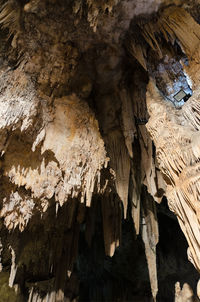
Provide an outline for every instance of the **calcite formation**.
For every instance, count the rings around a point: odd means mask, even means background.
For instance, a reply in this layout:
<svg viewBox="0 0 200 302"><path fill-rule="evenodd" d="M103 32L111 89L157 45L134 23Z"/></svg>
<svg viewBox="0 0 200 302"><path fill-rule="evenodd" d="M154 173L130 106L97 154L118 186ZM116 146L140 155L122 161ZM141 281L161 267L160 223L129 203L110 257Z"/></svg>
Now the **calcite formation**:
<svg viewBox="0 0 200 302"><path fill-rule="evenodd" d="M161 210L171 221L178 221L188 243L188 257L198 272L200 271L199 187L199 131L200 127L199 82L199 62L200 28L197 12L200 12L198 1L178 1L84 0L66 1L45 0L41 1L1 0L0 5L0 164L0 248L1 258L0 301L52 302L57 301L157 301L170 301L158 278L162 259L169 253L156 248L159 244L159 228L162 234L163 223L158 223ZM180 272L173 282L173 290L168 295L177 301L198 301L199 290L195 291L198 279L198 273L186 276ZM180 103L173 97L182 88L190 98ZM167 277L180 260L174 253L174 266L164 270ZM175 217L162 205L166 199ZM121 279L126 286L119 285ZM107 287L105 279L110 282Z"/></svg>

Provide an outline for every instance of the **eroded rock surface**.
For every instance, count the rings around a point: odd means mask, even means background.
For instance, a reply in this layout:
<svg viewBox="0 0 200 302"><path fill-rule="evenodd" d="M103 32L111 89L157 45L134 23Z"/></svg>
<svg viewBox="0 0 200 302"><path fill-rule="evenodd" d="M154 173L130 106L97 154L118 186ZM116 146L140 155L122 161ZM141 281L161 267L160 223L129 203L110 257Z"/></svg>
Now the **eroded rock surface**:
<svg viewBox="0 0 200 302"><path fill-rule="evenodd" d="M52 302L57 301L152 301L191 301L197 301L196 288L199 277L186 258L186 243L178 231L178 224L172 225L176 218L163 204L166 197L170 208L175 214L189 245L188 256L196 269L200 272L199 191L199 66L200 27L198 23L199 1L185 1L77 0L73 1L55 0L32 1L8 0L0 3L1 42L0 49L0 180L1 184L0 199L0 240L1 264L0 301ZM178 258L173 248L175 241L170 232L176 232L185 253ZM181 89L191 96L187 103L174 101L174 96ZM169 229L168 239L173 238L169 251L163 242L163 234L166 229L165 218Z"/></svg>

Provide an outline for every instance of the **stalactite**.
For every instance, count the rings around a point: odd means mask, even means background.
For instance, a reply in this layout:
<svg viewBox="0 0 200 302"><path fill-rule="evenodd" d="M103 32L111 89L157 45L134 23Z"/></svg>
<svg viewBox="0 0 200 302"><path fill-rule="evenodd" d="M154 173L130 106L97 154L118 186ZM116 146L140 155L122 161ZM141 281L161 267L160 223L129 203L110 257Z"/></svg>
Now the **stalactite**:
<svg viewBox="0 0 200 302"><path fill-rule="evenodd" d="M132 145L134 141L134 137L136 136L136 129L133 116L133 111L131 98L127 91L125 88L121 90L120 95L122 106L122 114L123 128L123 132L127 149L128 149L129 155L132 159L133 158L133 154Z"/></svg>
<svg viewBox="0 0 200 302"><path fill-rule="evenodd" d="M12 287L14 283L17 270L16 259L16 257L14 249L10 246L11 256L12 262L10 274L9 279L9 286Z"/></svg>
<svg viewBox="0 0 200 302"><path fill-rule="evenodd" d="M103 225L104 235L105 254L111 257L113 256L116 248L120 245L121 237L121 207L120 202L118 198L112 194L108 194L110 195L103 197L101 202L102 206Z"/></svg>
<svg viewBox="0 0 200 302"><path fill-rule="evenodd" d="M94 197L91 205L90 210L86 217L86 223L85 238L90 248L91 245L93 236L94 236L95 230L96 213L97 209L97 202L99 202L96 197Z"/></svg>
<svg viewBox="0 0 200 302"><path fill-rule="evenodd" d="M151 196L143 190L142 201L142 216L143 214L142 222L142 230L141 232L145 247L145 251L147 260L151 287L152 295L155 302L158 290L157 272L156 255L156 246L159 240L158 227L157 217L155 205L155 202Z"/></svg>
<svg viewBox="0 0 200 302"><path fill-rule="evenodd" d="M124 143L121 142L125 139L124 138L120 131L116 130L111 132L110 132L108 137L106 138L110 160L110 164L113 170L115 171L116 175L115 183L117 192L120 198L123 203L124 209L124 217L126 218L127 213L128 199L129 178L130 176L130 158L126 147Z"/></svg>
<svg viewBox="0 0 200 302"><path fill-rule="evenodd" d="M137 40L133 40L135 39L131 37L127 47L131 55L136 58L143 68L147 71L147 66L146 62L147 58L147 54L146 51L145 46L140 45Z"/></svg>
<svg viewBox="0 0 200 302"><path fill-rule="evenodd" d="M141 208L140 204L141 202L140 197L141 193L140 190L140 186L137 184L135 175L133 168L132 170L129 188L129 197L131 201L131 205L132 207L131 212L133 220L134 225L135 227L136 235L138 235L140 231L140 224Z"/></svg>
<svg viewBox="0 0 200 302"><path fill-rule="evenodd" d="M106 12L107 10L110 14L115 5L117 4L119 0L110 0L106 2L101 0L97 0L93 1L89 0L86 0L87 5L88 9L87 14L87 19L91 27L93 28L94 32L96 32L98 24L98 20L101 16L101 14ZM84 0L76 0L74 4L73 5L73 9L74 13L79 15L81 16L83 12L83 6L85 5L83 1Z"/></svg>
<svg viewBox="0 0 200 302"><path fill-rule="evenodd" d="M199 255L200 251L198 242L200 237L199 228L199 210L198 201L199 191L198 184L199 174L198 163L199 157L198 138L198 123L194 124L193 115L188 115L190 112L187 107L193 107L195 102L198 102L198 97L195 93L191 101L183 107L182 111L178 112L169 105L165 104L159 95L154 85L150 81L147 97L147 101L149 112L151 117L147 126L156 146L157 157L161 171L167 177L165 180L167 185L166 194L169 203L170 209L176 213L181 227L188 241L189 247L188 254L189 258L197 269L200 270L200 262ZM191 124L189 121L189 116L191 120Z"/></svg>
<svg viewBox="0 0 200 302"><path fill-rule="evenodd" d="M154 16L137 16L141 11L141 1L99 0L76 0L69 4L65 1L27 1L1 0L0 21L3 30L0 34L0 140L1 163L0 217L2 221L0 232L1 241L0 248L3 275L10 268L9 287L19 287L29 302L81 301L79 286L80 275L93 290L93 296L83 292L90 300L119 299L129 300L128 287L132 288L131 298L140 293L143 282L148 293L156 301L158 286L156 260L156 248L159 238L155 201L159 203L166 194L170 208L175 213L189 244L188 256L200 272L200 236L199 223L200 208L198 204L200 190L199 181L199 168L200 149L198 144L200 124L199 119L200 108L198 92L178 111L161 96L151 80L146 88L150 76L155 78L162 73L167 86L175 79L169 75L173 66L179 69L184 81L197 76L188 66L184 71L179 59L189 58L191 65L199 61L199 51L200 27L181 6L168 5L169 1L143 1L142 7L148 15L153 9L157 10L161 2L165 5ZM125 251L125 263L129 257L128 247L137 247L138 251L147 262L149 277L143 266L139 268L141 276L137 277L137 269L133 268L135 274L127 277L128 273L123 272L124 288L117 288L121 276L108 267L121 260L121 253ZM106 255L93 254L101 259L97 272L90 268L80 273L79 248L86 250L84 261L87 267L92 250L96 239ZM141 65L127 56L122 45L125 39L129 52ZM109 297L105 276L110 279L113 288ZM177 285L177 299L185 291ZM199 82L195 79L193 89L198 88ZM132 249L131 258L138 252ZM182 54L175 58L177 49ZM78 247L78 243L84 241L84 246ZM137 244L131 244L136 237ZM101 286L101 295L97 288ZM122 237L122 227L125 233ZM127 267L124 262L123 270ZM144 278L144 282L137 279Z"/></svg>
<svg viewBox="0 0 200 302"><path fill-rule="evenodd" d="M172 5L168 8L162 11L158 17L154 20L149 22L145 20L137 23L137 27L130 38L127 43L128 48L130 52L139 62L147 71L148 59L147 53L148 45L154 51L158 54L158 58L162 59L164 55L163 50L163 46L160 46L162 38L168 43L169 41L173 46L176 40L177 40L181 47L183 51L189 58L199 62L199 51L200 27L191 16L191 15L182 8L178 7ZM143 37L143 41L138 41L138 30Z"/></svg>
<svg viewBox="0 0 200 302"><path fill-rule="evenodd" d="M94 191L100 189L99 183L100 179L99 175L102 165L106 165L108 160L105 153L104 144L99 135L97 122L90 113L87 105L82 103L77 98L73 97L68 99L58 100L56 107L55 117L54 121L45 126L45 138L42 145L41 154L38 148L34 153L22 143L18 145L17 138L13 139L5 156L4 174L11 181L20 188L24 186L32 192L32 198L11 190L10 196L3 196L4 203L1 212L1 217L5 217L5 223L9 229L15 228L18 224L21 230L24 229L32 215L35 207L44 213L49 205L48 201L55 193L55 199L62 206L69 196L76 197L81 193L82 199L86 198L86 205L89 206ZM7 126L10 122L7 115L6 121L2 121L2 128ZM18 109L21 105L20 101L15 105ZM58 140L62 141L58 149ZM46 154L48 162L45 163L46 159L44 154ZM19 122L14 119L13 124ZM31 168L31 161L35 163ZM88 141L89 133L92 135ZM14 151L16 156L11 156ZM21 159L21 153L25 155ZM8 202L12 201L12 207ZM86 154L91 147L91 149L87 155ZM63 156L68 153L68 157ZM38 202L38 197L42 201ZM85 109L85 115L82 114ZM53 137L57 138L56 142ZM71 105L74 104L72 110ZM28 123L28 115L26 119ZM72 160L76 158L76 162ZM27 125L22 128L27 128ZM79 140L83 141L80 144Z"/></svg>
<svg viewBox="0 0 200 302"><path fill-rule="evenodd" d="M168 35L173 41L175 36L179 41L184 50L188 57L193 59L199 62L200 57L198 52L200 35L200 27L191 16L190 14L186 12L183 8L177 8L173 6L165 10L163 15L159 20L159 27L162 33L165 31L165 37Z"/></svg>
<svg viewBox="0 0 200 302"><path fill-rule="evenodd" d="M0 18L0 24L1 24L3 28L8 28L9 30L10 36L13 36L12 43L13 47L16 47L16 43L15 42L17 38L20 31L20 17L21 9L20 4L16 1L7 1L3 3L3 1L1 1Z"/></svg>
<svg viewBox="0 0 200 302"><path fill-rule="evenodd" d="M182 288L181 290L180 282L177 282L175 285L175 302L184 302L189 301L194 302L198 302L198 300L194 295L193 291L190 286L186 283L184 283Z"/></svg>
<svg viewBox="0 0 200 302"><path fill-rule="evenodd" d="M161 182L162 192L166 191L170 209L176 213L180 224L189 244L188 256L191 261L198 270L200 269L199 254L199 216L199 205L198 207L199 191L198 185L199 177L199 148L197 143L199 126L199 113L198 96L195 92L193 97L179 112L164 100L153 83L153 79L151 79L148 89L147 96L147 104L150 117L147 127L156 146L156 154L159 168L164 176L166 186L166 190L161 176ZM165 46L160 45L164 38L168 44L168 49L172 57L175 56L169 46L171 42L173 46L177 40L182 50L191 61L191 66L187 67L187 72L194 82L193 89L198 87L197 80L198 69L192 70L193 62L199 62L199 47L200 27L189 14L183 8L171 6L161 11L155 18L150 21L144 20L138 21L137 27L143 37L142 41L137 40L138 32L132 32L133 38L129 45L130 51L144 68L149 72L150 76L154 76L154 71L150 66L151 54L156 53L159 61L166 57L165 50ZM146 183L149 191L156 201L160 201L155 197L158 193L158 178L156 170L157 163L152 163L153 171L149 175L153 174L152 179L157 181L152 183L148 175L148 167L146 170L147 181ZM138 54L139 46L133 46L131 49L131 44L143 46L146 51L150 47L154 52L149 51L149 56L146 55L145 50L142 51L143 56ZM141 141L144 146L141 146L143 157L142 163L145 163L145 139L147 137L144 133ZM155 76L154 80L159 89L160 89ZM166 80L168 84L167 77L163 77L162 81ZM163 66L159 66L163 74ZM143 126L139 126L141 130ZM174 77L176 78L175 70Z"/></svg>
<svg viewBox="0 0 200 302"><path fill-rule="evenodd" d="M197 283L197 288L196 289L198 298L200 299L200 279Z"/></svg>
<svg viewBox="0 0 200 302"><path fill-rule="evenodd" d="M141 125L140 127L139 125L140 142L141 150L141 155L142 181L147 187L150 194L156 199L156 195L157 191L156 182L155 183L156 177L155 168L155 164L152 152L152 141L148 134L145 126Z"/></svg>

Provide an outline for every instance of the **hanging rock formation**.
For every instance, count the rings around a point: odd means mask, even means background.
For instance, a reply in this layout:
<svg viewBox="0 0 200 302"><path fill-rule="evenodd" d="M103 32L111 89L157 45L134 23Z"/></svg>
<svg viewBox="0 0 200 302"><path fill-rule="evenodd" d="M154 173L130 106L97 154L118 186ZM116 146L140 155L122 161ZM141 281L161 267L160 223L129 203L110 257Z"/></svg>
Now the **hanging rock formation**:
<svg viewBox="0 0 200 302"><path fill-rule="evenodd" d="M200 28L199 21L200 6L198 1L182 1L80 0L71 1L57 0L0 0L0 7L0 161L0 271L0 301L13 302L116 301L199 301L200 243L200 206L199 164L200 152L199 144L200 112L199 98ZM173 97L182 90L188 98L180 101ZM180 231L177 219L187 241Z"/></svg>

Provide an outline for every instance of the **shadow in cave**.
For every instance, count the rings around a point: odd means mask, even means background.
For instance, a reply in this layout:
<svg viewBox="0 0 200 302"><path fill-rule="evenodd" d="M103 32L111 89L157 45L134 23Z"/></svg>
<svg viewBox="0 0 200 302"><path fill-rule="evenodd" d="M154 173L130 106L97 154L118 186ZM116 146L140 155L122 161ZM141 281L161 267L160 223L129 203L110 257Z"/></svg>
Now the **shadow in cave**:
<svg viewBox="0 0 200 302"><path fill-rule="evenodd" d="M186 240L181 230L176 217L168 208L165 197L161 204L157 204L157 214L159 226L159 242L157 246L157 261L158 281L158 285L159 289L157 299L158 302L170 302L174 301L175 289L175 283L180 281L181 289L184 283L188 283L193 290L195 296L196 294L196 287L198 280L200 276L193 266L189 261L187 257L187 251L188 245Z"/></svg>
<svg viewBox="0 0 200 302"><path fill-rule="evenodd" d="M120 246L116 251L113 257L105 256L104 249L101 208L100 203L96 203L96 208L95 229L94 236L91 242L91 247L88 246L85 237L84 225L80 235L78 260L76 265L76 269L80 282L79 301L82 302L104 302L113 302L117 301L130 302L152 302L148 271L145 254L144 245L140 235L136 239L133 223L130 217L123 221L122 226L122 241ZM185 282L190 285L196 296L196 287L199 277L198 273L187 258L187 242L180 228L177 220L173 213L169 211L166 200L164 200L161 204L157 206L160 237L157 249L158 283L159 289L157 298L157 302L170 302L174 301L176 282L180 282L181 288Z"/></svg>
<svg viewBox="0 0 200 302"><path fill-rule="evenodd" d="M100 202L97 201L96 207L95 230L90 248L86 242L84 226L82 226L79 242L79 253L76 268L80 282L79 301L82 302L116 302L133 302L151 302L151 292L147 267L144 249L144 245L140 236L136 240L136 237L132 220L128 218L122 222L122 238L120 247L116 249L114 256L112 257L105 256L104 247L101 207Z"/></svg>

